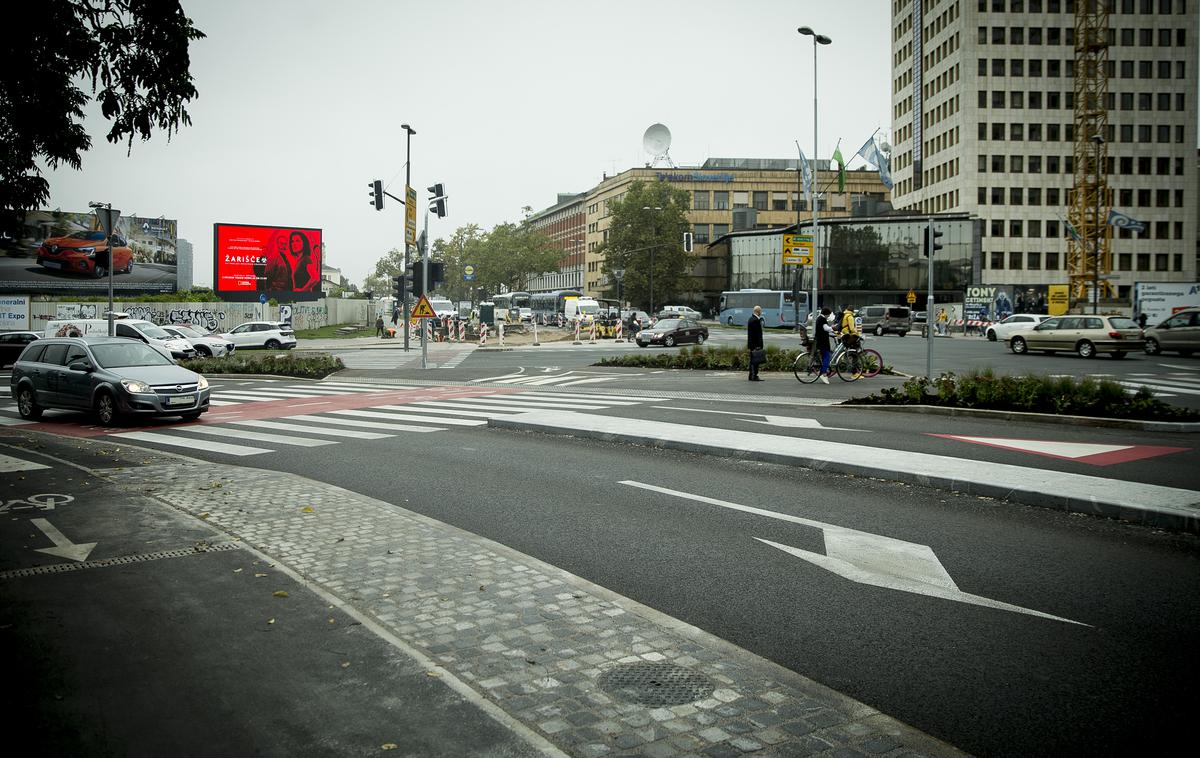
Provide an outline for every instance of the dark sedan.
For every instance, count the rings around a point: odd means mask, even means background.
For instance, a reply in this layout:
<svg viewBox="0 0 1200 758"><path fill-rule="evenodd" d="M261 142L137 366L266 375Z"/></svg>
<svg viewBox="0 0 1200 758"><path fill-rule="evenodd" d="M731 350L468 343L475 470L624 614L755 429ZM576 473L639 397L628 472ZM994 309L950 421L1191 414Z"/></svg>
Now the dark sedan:
<svg viewBox="0 0 1200 758"><path fill-rule="evenodd" d="M123 416L179 416L191 421L209 409L210 393L208 382L203 376L180 366L149 345L125 338L86 336L71 338L48 338L39 340L28 348L14 365L10 380L10 390L22 418L36 420L47 407L94 411L103 426L115 425Z"/></svg>
<svg viewBox="0 0 1200 758"><path fill-rule="evenodd" d="M663 319L651 326L646 327L637 333L636 340L639 346L645 347L655 344L671 347L681 343L694 342L702 345L707 339L709 335L708 329L691 319L685 318L677 319Z"/></svg>
<svg viewBox="0 0 1200 758"><path fill-rule="evenodd" d="M39 339L40 335L35 332L25 331L10 332L0 333L0 368L6 367L14 363L29 343Z"/></svg>

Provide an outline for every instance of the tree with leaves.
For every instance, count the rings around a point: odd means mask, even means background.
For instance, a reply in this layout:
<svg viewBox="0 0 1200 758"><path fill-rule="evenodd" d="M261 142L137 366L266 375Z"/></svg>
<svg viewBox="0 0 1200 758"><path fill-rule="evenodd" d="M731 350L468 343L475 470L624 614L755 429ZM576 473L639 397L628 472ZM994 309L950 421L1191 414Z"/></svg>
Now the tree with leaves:
<svg viewBox="0 0 1200 758"><path fill-rule="evenodd" d="M183 12L178 0L41 0L21 5L20 29L12 28L0 50L0 229L14 231L23 220L25 211L42 206L49 198L49 184L41 174L38 161L56 169L61 163L80 170L83 154L92 144L82 124L86 106L93 97L100 104L102 116L112 123L105 139L114 144L127 140L131 152L134 135L148 141L156 128L169 136L191 122L184 105L198 96L190 72L189 43L205 36ZM90 85L90 95L79 85Z"/></svg>
<svg viewBox="0 0 1200 758"><path fill-rule="evenodd" d="M614 270L623 269L622 297L640 308L647 309L676 301L689 288L695 257L683 250L683 235L689 228L690 193L661 181L650 182L634 181L621 199L610 201L609 210L612 218L607 241L598 250L603 256L602 270L612 283L611 295L615 297L617 290Z"/></svg>

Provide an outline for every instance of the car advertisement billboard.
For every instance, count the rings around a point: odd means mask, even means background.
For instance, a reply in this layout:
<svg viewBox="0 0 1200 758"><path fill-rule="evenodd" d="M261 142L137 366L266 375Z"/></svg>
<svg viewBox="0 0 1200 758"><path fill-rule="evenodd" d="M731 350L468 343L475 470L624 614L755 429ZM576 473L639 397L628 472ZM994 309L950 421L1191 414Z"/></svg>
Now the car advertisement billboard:
<svg viewBox="0 0 1200 758"><path fill-rule="evenodd" d="M17 236L0 238L0 294L17 293L72 295L96 295L107 292L108 282L107 274L111 259L114 292L120 295L148 293L174 293L177 289L177 221L163 217L120 216L110 246L94 212L27 211L24 224Z"/></svg>
<svg viewBox="0 0 1200 758"><path fill-rule="evenodd" d="M220 298L232 301L258 301L262 295L284 302L318 300L321 296L322 230L313 228L248 225L214 223L214 290Z"/></svg>

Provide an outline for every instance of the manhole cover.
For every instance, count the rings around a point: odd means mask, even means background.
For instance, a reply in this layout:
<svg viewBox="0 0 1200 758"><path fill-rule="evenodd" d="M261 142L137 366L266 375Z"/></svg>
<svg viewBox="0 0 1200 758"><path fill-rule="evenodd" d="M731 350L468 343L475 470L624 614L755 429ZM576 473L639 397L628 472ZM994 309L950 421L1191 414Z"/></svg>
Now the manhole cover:
<svg viewBox="0 0 1200 758"><path fill-rule="evenodd" d="M622 701L654 706L687 704L704 698L713 693L714 685L706 677L683 667L669 663L640 662L618 665L602 673L598 681L600 688Z"/></svg>

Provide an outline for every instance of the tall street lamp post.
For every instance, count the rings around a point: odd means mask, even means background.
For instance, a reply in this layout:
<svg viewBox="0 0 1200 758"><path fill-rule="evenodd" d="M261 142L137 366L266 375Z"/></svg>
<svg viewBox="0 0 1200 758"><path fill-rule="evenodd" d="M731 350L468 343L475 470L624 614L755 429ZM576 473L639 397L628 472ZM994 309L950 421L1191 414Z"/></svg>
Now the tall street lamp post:
<svg viewBox="0 0 1200 758"><path fill-rule="evenodd" d="M818 154L817 128L818 118L817 77L817 53L818 45L828 45L832 42L830 37L815 32L811 27L802 26L797 29L799 34L813 37L814 43L814 98L814 149L813 153L814 171L813 183L818 185L814 190L813 197L813 221L812 226L813 248L813 269L811 289L810 312L815 315L817 307L818 283L820 268L818 226L819 187L815 167ZM797 235L800 229L797 225Z"/></svg>
<svg viewBox="0 0 1200 758"><path fill-rule="evenodd" d="M406 174L405 197L408 203L409 189L411 185L411 136L417 132L407 124L401 124L406 133ZM406 298L405 302L401 304L403 316L403 349L408 352L410 345L410 314ZM409 263L409 246L406 238L404 250L404 269L401 273L402 276L406 275ZM406 207L406 215L408 210Z"/></svg>

